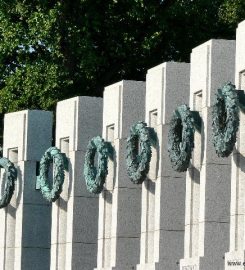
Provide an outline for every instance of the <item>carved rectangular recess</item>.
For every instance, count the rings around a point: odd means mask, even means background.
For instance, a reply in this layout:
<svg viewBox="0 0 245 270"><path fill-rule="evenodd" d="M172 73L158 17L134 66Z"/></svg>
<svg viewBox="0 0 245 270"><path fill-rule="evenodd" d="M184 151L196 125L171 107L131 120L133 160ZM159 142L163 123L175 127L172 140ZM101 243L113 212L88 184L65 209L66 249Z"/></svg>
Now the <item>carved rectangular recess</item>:
<svg viewBox="0 0 245 270"><path fill-rule="evenodd" d="M239 87L241 90L245 90L245 70L244 70L240 72L239 75Z"/></svg>
<svg viewBox="0 0 245 270"><path fill-rule="evenodd" d="M8 156L9 160L15 164L19 163L18 162L18 148L10 148L12 149L8 149Z"/></svg>
<svg viewBox="0 0 245 270"><path fill-rule="evenodd" d="M157 149L154 147L152 147L152 155L149 172L148 175L149 178L154 181L155 179L156 181L158 170L158 159L159 161L158 154L158 149ZM150 127L155 129L156 132L157 122L158 113L157 109L156 109L149 112L149 125Z"/></svg>
<svg viewBox="0 0 245 270"><path fill-rule="evenodd" d="M108 125L106 128L106 135L107 141L112 142L114 141L115 126L113 123L112 125Z"/></svg>
<svg viewBox="0 0 245 270"><path fill-rule="evenodd" d="M109 159L108 162L108 173L107 178L106 185L105 185L108 190L112 190L113 189L113 185L115 178L115 165L114 160ZM114 147L115 129L115 125L113 124L106 126L106 140L112 144ZM97 160L97 155L95 158L96 162Z"/></svg>
<svg viewBox="0 0 245 270"><path fill-rule="evenodd" d="M149 119L150 119L149 123L150 121L150 127L151 127L155 128L157 125L157 120L158 114L157 109L154 110L149 112L150 116Z"/></svg>
<svg viewBox="0 0 245 270"><path fill-rule="evenodd" d="M36 161L36 183L35 190L40 190L40 184L38 180L39 173L40 167L40 161Z"/></svg>
<svg viewBox="0 0 245 270"><path fill-rule="evenodd" d="M203 97L202 92L202 90L200 90L194 93L194 110L199 112L200 113L201 113L202 107L202 95Z"/></svg>
<svg viewBox="0 0 245 270"><path fill-rule="evenodd" d="M67 157L69 157L69 137L65 137L67 138L61 138L60 141L60 146L61 152L66 154Z"/></svg>
<svg viewBox="0 0 245 270"><path fill-rule="evenodd" d="M16 167L17 167L18 161L18 148L16 147L14 148L10 148L7 150L7 154L8 158L15 166ZM18 194L19 190L19 184L17 180L16 187L16 194ZM15 201L16 200L12 200L12 203L10 204L14 205Z"/></svg>
<svg viewBox="0 0 245 270"><path fill-rule="evenodd" d="M60 147L61 153L65 154L65 157L68 159L69 159L69 137L64 137L66 138L61 138L60 141ZM68 195L67 191L69 186L70 186L70 182L69 175L68 171L65 171L65 179L63 187L63 195L65 199ZM67 163L65 164L67 167L69 166L68 161L67 159Z"/></svg>

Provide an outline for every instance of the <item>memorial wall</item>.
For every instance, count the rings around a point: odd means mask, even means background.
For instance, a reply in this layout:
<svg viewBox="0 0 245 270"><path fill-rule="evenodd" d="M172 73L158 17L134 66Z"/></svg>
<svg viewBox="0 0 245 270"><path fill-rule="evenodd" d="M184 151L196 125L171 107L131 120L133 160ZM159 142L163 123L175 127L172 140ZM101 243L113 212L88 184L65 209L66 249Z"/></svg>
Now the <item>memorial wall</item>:
<svg viewBox="0 0 245 270"><path fill-rule="evenodd" d="M58 102L56 111L55 138L52 143L53 114L49 111L28 110L5 114L4 121L3 152L0 161L1 173L0 224L0 269L7 270L198 270L229 270L244 269L245 265L245 54L245 20L238 25L236 40L213 39L193 48L189 63L166 62L147 70L146 82L125 80L106 87L102 98L80 96Z"/></svg>

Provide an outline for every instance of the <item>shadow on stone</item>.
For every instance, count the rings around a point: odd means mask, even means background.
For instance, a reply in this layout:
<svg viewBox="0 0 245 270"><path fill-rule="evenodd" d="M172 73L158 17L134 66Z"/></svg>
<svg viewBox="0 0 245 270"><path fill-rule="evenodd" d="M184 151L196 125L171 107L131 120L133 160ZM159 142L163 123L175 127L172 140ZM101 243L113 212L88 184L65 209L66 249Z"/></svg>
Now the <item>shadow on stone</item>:
<svg viewBox="0 0 245 270"><path fill-rule="evenodd" d="M106 189L105 188L103 193L102 191L102 196L105 201L110 204L112 204L112 192Z"/></svg>
<svg viewBox="0 0 245 270"><path fill-rule="evenodd" d="M21 196L23 196L22 190L23 186L22 188L23 182L23 176L22 171L21 171L19 166L16 167L17 171L17 180L15 183L15 192L17 192L16 189L17 191L17 182L18 180L18 193L16 195L16 207L17 209L19 205L21 200ZM15 193L12 195L14 196Z"/></svg>
<svg viewBox="0 0 245 270"><path fill-rule="evenodd" d="M237 167L243 172L245 172L245 158L236 148L236 153L233 157L233 159Z"/></svg>
<svg viewBox="0 0 245 270"><path fill-rule="evenodd" d="M116 176L117 164L117 155L115 149L116 148L111 148L113 149L113 153L111 157L110 157L112 161L113 159L113 190L115 185L116 180Z"/></svg>
<svg viewBox="0 0 245 270"><path fill-rule="evenodd" d="M144 183L146 190L152 194L155 194L155 181L152 181L150 178L146 178L144 182Z"/></svg>
<svg viewBox="0 0 245 270"><path fill-rule="evenodd" d="M3 172L2 176L1 177L2 182L1 183L1 198L4 192L6 181L6 171L5 173L4 169L1 168L1 169Z"/></svg>
<svg viewBox="0 0 245 270"><path fill-rule="evenodd" d="M203 129L204 125L202 117L200 121L201 121L201 164L203 164L204 155L205 147L205 136L204 127Z"/></svg>
<svg viewBox="0 0 245 270"><path fill-rule="evenodd" d="M68 201L71 195L73 183L71 182L73 182L72 179L73 179L72 177L73 173L73 169L72 164L69 158L68 159L68 173L67 171L68 175L68 181L69 179L68 189Z"/></svg>
<svg viewBox="0 0 245 270"><path fill-rule="evenodd" d="M65 201L62 197L58 197L60 198L56 201L58 201L59 208L65 211L66 213L67 211L67 201Z"/></svg>
<svg viewBox="0 0 245 270"><path fill-rule="evenodd" d="M198 184L200 184L200 172L196 167L192 166L190 166L190 168L188 170L190 177L192 180L193 181Z"/></svg>

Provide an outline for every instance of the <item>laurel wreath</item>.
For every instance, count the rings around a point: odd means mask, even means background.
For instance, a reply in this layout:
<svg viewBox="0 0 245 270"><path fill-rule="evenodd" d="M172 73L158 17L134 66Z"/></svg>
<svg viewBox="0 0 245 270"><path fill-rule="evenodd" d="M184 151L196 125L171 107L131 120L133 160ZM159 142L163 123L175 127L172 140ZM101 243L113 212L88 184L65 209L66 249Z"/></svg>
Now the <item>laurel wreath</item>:
<svg viewBox="0 0 245 270"><path fill-rule="evenodd" d="M87 189L90 193L97 194L101 193L108 173L108 158L112 158L113 151L112 147L110 143L105 141L102 137L98 136L91 139L88 144L87 149L85 156L84 169L84 176L87 188ZM94 159L97 152L98 157L97 164L97 169L94 164Z"/></svg>
<svg viewBox="0 0 245 270"><path fill-rule="evenodd" d="M65 173L64 173L66 166L67 159L63 153L56 147L49 147L51 148L47 149L40 161L40 170L38 180L40 185L40 189L43 196L47 201L51 202L55 202L59 197L62 191L62 187L64 182ZM48 177L49 167L51 163L52 161L54 165L53 182L53 184L52 189L49 183Z"/></svg>
<svg viewBox="0 0 245 270"><path fill-rule="evenodd" d="M5 169L6 181L5 185L4 192L0 200L0 208L3 208L7 206L10 202L14 192L15 188L15 182L17 179L17 171L13 163L8 160L7 158L3 157L1 157L0 160L0 167Z"/></svg>
<svg viewBox="0 0 245 270"><path fill-rule="evenodd" d="M127 173L131 181L135 184L141 184L145 180L146 176L149 171L149 165L151 160L152 152L151 148L152 144L152 139L150 130L144 122L140 121L133 125L130 129L130 134L127 139L126 152L127 152L126 157Z"/></svg>
<svg viewBox="0 0 245 270"><path fill-rule="evenodd" d="M194 147L194 143L195 121L192 113L187 105L180 105L175 111L170 122L170 127L168 135L168 150L169 156L171 163L173 169L178 172L182 172L186 171L189 166L190 161L192 153Z"/></svg>
<svg viewBox="0 0 245 270"><path fill-rule="evenodd" d="M228 157L233 150L234 146L236 142L236 136L239 126L239 102L237 92L235 89L235 85L229 82L229 83L225 84L222 88L217 90L216 101L213 107L212 116L212 123L213 139L212 137L213 142L216 152L219 157Z"/></svg>

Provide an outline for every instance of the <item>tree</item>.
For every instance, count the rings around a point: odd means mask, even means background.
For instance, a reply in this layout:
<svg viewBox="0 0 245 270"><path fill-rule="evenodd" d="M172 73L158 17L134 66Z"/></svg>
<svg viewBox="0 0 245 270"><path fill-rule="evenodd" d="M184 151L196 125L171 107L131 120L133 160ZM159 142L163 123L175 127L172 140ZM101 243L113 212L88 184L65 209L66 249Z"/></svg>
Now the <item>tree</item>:
<svg viewBox="0 0 245 270"><path fill-rule="evenodd" d="M226 27L230 29L230 31L234 33L234 29L236 28L238 23L245 19L245 2L242 0L225 0L220 7L219 12L219 18L226 26Z"/></svg>
<svg viewBox="0 0 245 270"><path fill-rule="evenodd" d="M54 109L56 101L78 95L102 96L104 86L122 79L144 80L147 69L164 61L174 60L179 61L189 61L189 56L192 48L211 38L234 38L237 21L243 19L245 12L243 0L147 0L60 0L56 1L40 0L1 0L0 6L0 113L2 113L24 109Z"/></svg>

